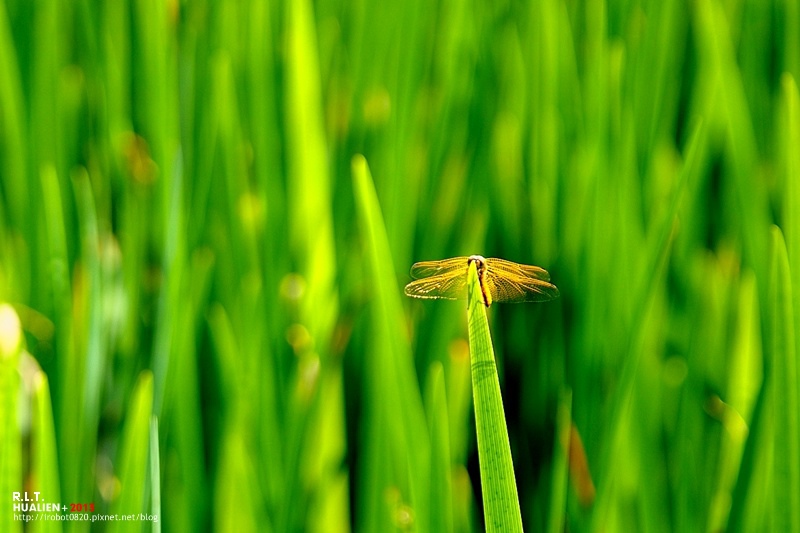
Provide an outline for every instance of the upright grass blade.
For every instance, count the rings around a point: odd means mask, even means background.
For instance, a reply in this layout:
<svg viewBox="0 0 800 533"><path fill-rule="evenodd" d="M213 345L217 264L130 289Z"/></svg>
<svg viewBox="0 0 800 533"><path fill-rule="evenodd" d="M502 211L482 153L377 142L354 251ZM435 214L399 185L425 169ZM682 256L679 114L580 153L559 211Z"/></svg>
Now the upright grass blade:
<svg viewBox="0 0 800 533"><path fill-rule="evenodd" d="M25 231L30 231L32 225L26 224L29 214L29 181L23 177L27 176L26 161L26 143L28 124L25 118L26 110L22 76L20 70L14 44L14 37L11 30L12 24L8 17L5 2L0 8L0 77L3 81L0 85L0 138L4 139L0 147L0 157L3 161L4 171L0 180L0 184L8 198L12 198L16 201L4 202L2 208L8 210L9 221L18 225Z"/></svg>
<svg viewBox="0 0 800 533"><path fill-rule="evenodd" d="M747 424L746 439L742 445L730 443L740 461L731 477L731 500L726 531L734 533L767 529L761 519L765 512L764 507L759 500L767 498L766 484L772 479L769 464L772 459L768 444L772 437L771 420L767 420L767 408L765 398L769 390L765 385L761 311L758 306L755 277L751 270L743 276L738 301L739 312L736 327L737 332L732 356L730 389L734 391L729 397L728 402L740 414Z"/></svg>
<svg viewBox="0 0 800 533"><path fill-rule="evenodd" d="M112 503L111 513L124 515L146 513L145 496L145 483L148 470L149 434L153 403L153 374L146 370L140 375L133 392L121 442L121 449L117 466L117 471L121 486L120 492L117 500ZM141 522L129 521L116 521L111 523L108 530L112 532L141 530Z"/></svg>
<svg viewBox="0 0 800 533"><path fill-rule="evenodd" d="M785 235L789 263L792 271L793 305L796 310L800 305L800 215L797 211L797 207L800 203L800 151L796 150L800 142L800 93L795 79L790 74L784 74L781 81L783 106L781 112L783 119L778 125L777 137L783 140L781 148L783 175L783 218L784 222L781 226ZM795 332L800 328L800 315L795 314Z"/></svg>
<svg viewBox="0 0 800 533"><path fill-rule="evenodd" d="M160 458L159 445L158 420L157 415L151 415L150 430L150 484L151 510L155 519L152 524L152 529L153 533L160 533L161 529L161 499L160 490L161 486L160 477Z"/></svg>
<svg viewBox="0 0 800 533"><path fill-rule="evenodd" d="M321 346L329 341L338 307L335 285L335 251L331 207L331 178L328 170L327 149L323 121L322 100L315 28L313 24L313 5L307 0L291 3L286 11L287 35L287 55L286 80L287 166L290 178L287 187L289 202L289 243L300 273L305 277L307 284L306 294L301 303L301 317L312 335Z"/></svg>
<svg viewBox="0 0 800 533"><path fill-rule="evenodd" d="M471 262L468 273L468 325L473 392L486 532L523 532L521 514L505 417L496 365L487 318L475 264Z"/></svg>
<svg viewBox="0 0 800 533"><path fill-rule="evenodd" d="M425 391L426 411L428 418L428 427L431 438L431 508L437 510L431 514L431 531L436 532L446 533L454 531L452 483L452 464L450 450L449 422L445 386L444 372L442 364L436 360L430 367Z"/></svg>
<svg viewBox="0 0 800 533"><path fill-rule="evenodd" d="M68 243L62 197L57 174L53 165L44 165L40 174L45 227L49 249L50 279L55 320L59 325L55 333L56 350L58 355L56 369L53 375L53 388L52 395L55 399L56 424L60 427L58 444L63 458L80 449L82 425L75 417L83 397L83 389L72 385L83 380L81 353L76 353L74 303L70 277ZM79 497L79 487L81 461L66 461L61 464L61 477L65 497ZM80 302L80 292L76 291L77 301Z"/></svg>
<svg viewBox="0 0 800 533"><path fill-rule="evenodd" d="M201 253L193 255L189 265L181 252L173 258L173 265L177 270L174 278L168 281L170 295L159 302L160 312L172 324L163 330L163 358L164 386L163 415L159 415L157 402L158 382L156 378L157 366L153 371L153 411L170 431L163 431L165 456L171 458L170 467L180 471L179 475L165 477L162 489L170 497L163 501L164 509L161 517L165 522L165 530L198 530L205 521L204 509L209 509L205 503L208 497L207 473L203 465L203 457L195 452L202 447L201 396L198 363L195 357L196 349L195 329L198 319L200 306L205 304L207 288L210 282L211 257ZM185 239L181 238L177 246L184 247Z"/></svg>
<svg viewBox="0 0 800 533"><path fill-rule="evenodd" d="M74 292L83 291L82 296L74 295L72 300L79 303L83 322L75 321L76 332L81 348L67 353L74 356L78 366L77 370L83 383L82 394L78 393L74 383L63 383L64 388L70 392L65 395L72 401L78 400L82 403L69 406L62 404L61 425L76 417L67 409L82 406L77 417L80 425L80 445L78 450L62 448L62 459L76 453L82 460L72 474L76 477L66 480L64 497L69 501L79 501L93 491L93 480L91 476L91 465L95 457L97 431L100 418L103 381L108 361L108 332L104 326L107 303L104 299L104 282L100 255L101 227L90 177L86 169L78 168L73 175L73 184L81 233L80 246L85 268L82 287L73 287ZM72 372L74 361L67 361L68 367Z"/></svg>
<svg viewBox="0 0 800 533"><path fill-rule="evenodd" d="M359 526L360 531L385 531L412 526L417 531L429 531L430 448L426 421L410 348L404 329L404 315L393 267L391 252L376 193L366 159L359 155L354 157L352 166L357 209L366 251L367 270L372 296L370 310L372 329L367 369L365 369L366 395L373 400L365 408L364 466L362 475ZM388 498L391 512L386 512Z"/></svg>
<svg viewBox="0 0 800 533"><path fill-rule="evenodd" d="M288 240L293 262L306 283L304 293L299 303L298 322L307 328L312 341L300 355L298 377L308 373L302 369L319 367L312 380L299 380L297 385L309 391L308 400L292 402L287 420L286 461L287 482L286 501L276 528L281 531L301 523L306 530L312 529L305 514L317 515L325 507L347 508L348 504L341 491L327 491L322 488L337 472L345 453L344 436L344 395L339 387L341 366L330 357L330 344L339 312L333 210L334 180L329 171L329 145L324 127L322 84L314 2L301 0L286 6L284 19L286 25L285 102Z"/></svg>
<svg viewBox="0 0 800 533"><path fill-rule="evenodd" d="M794 330L794 312L792 304L791 275L784 238L779 228L772 227L772 247L770 271L769 299L771 306L769 310L770 327L768 344L771 369L771 383L775 425L774 446L774 522L775 531L800 531L800 457L797 452L800 447L800 401L798 393L798 371Z"/></svg>
<svg viewBox="0 0 800 533"><path fill-rule="evenodd" d="M569 466L570 439L572 424L572 391L568 388L561 391L556 416L556 429L555 433L550 501L550 507L547 530L551 533L560 533L564 531L566 512L566 503Z"/></svg>
<svg viewBox="0 0 800 533"><path fill-rule="evenodd" d="M34 491L39 491L47 502L61 502L55 432L48 379L43 372L39 372L35 378L33 396L32 436L31 455L31 469L34 482ZM60 521L35 521L31 523L31 531L45 533L62 531L62 525Z"/></svg>
<svg viewBox="0 0 800 533"><path fill-rule="evenodd" d="M741 234L744 260L751 263L759 281L763 283L766 264L767 241L759 234L769 223L765 189L754 186L757 182L751 178L756 172L758 151L750 108L747 103L742 75L737 62L737 51L728 18L721 4L708 0L702 0L694 3L697 37L700 47L706 54L700 60L701 70L716 86L712 88L713 92L698 90L699 94L707 93L711 105L719 110L719 126L725 128L727 157L731 164L731 182L734 186L736 206L742 221ZM703 116L709 111L701 107Z"/></svg>
<svg viewBox="0 0 800 533"><path fill-rule="evenodd" d="M633 392L642 353L641 343L646 332L646 321L654 301L657 290L666 275L666 268L676 220L680 212L681 198L688 182L694 179L699 171L700 153L706 140L703 126L701 122L695 128L687 144L685 160L668 208L661 221L652 230L643 264L639 272L640 280L636 288L634 300L636 304L629 329L626 349L630 356L626 358L621 368L618 387L612 400L608 418L610 437L600 460L600 472L601 482L605 484L598 493L592 516L593 525L592 529L601 529L608 518L614 495L614 478L618 471L612 463L619 458L620 435L623 427L629 420L630 414L629 409L633 396Z"/></svg>
<svg viewBox="0 0 800 533"><path fill-rule="evenodd" d="M257 486L253 477L252 462L246 446L244 431L238 427L225 429L216 483L216 493L213 499L215 510L213 529L219 531L261 531L269 533L275 530L272 521L260 514L254 496L257 492Z"/></svg>
<svg viewBox="0 0 800 533"><path fill-rule="evenodd" d="M21 491L22 475L21 469L22 459L20 443L21 439L17 417L17 410L20 382L17 369L22 349L22 331L20 321L15 311L10 305L4 303L0 305L0 489L7 499L0 507L0 530L12 533L20 531L22 523L13 519L11 499L12 493Z"/></svg>

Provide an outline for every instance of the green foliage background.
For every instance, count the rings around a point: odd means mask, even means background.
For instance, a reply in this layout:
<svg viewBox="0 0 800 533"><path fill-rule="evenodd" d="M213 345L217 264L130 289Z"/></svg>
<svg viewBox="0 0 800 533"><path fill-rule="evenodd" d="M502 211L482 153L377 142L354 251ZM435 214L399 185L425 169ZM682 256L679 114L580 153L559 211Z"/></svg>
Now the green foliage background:
<svg viewBox="0 0 800 533"><path fill-rule="evenodd" d="M21 531L11 512L11 491L40 490L49 502L95 503L98 513L158 513L157 528L172 531L479 531L482 525L464 303L408 301L401 293L413 261L479 253L547 267L563 296L548 304L494 306L489 310L524 524L529 531L800 531L800 407L797 353L800 294L800 5L790 0L457 2L118 0L4 0L0 5L0 303L0 355L0 530ZM597 497L569 467L565 441L572 421L582 438ZM30 524L32 530L126 529L132 524L96 525L74 521Z"/></svg>

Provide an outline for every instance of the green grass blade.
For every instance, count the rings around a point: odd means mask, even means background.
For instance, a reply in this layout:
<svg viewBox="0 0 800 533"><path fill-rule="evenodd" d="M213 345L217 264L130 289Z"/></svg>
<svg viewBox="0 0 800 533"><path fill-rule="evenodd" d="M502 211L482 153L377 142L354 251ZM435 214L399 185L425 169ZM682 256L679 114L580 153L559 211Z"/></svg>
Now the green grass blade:
<svg viewBox="0 0 800 533"><path fill-rule="evenodd" d="M781 226L785 235L789 264L792 271L793 305L796 309L800 304L800 215L797 211L797 207L800 203L800 153L797 149L800 144L800 94L795 79L786 73L781 79L783 106L781 113L783 119L778 125L777 137L783 140L781 148L783 175L783 218L784 222ZM795 332L800 326L800 316L795 316Z"/></svg>
<svg viewBox="0 0 800 533"><path fill-rule="evenodd" d="M771 470L772 460L773 427L769 402L769 390L763 385L756 398L746 444L744 449L738 477L732 492L732 501L727 530L731 533L746 532L757 530L772 531L773 527L764 527L764 517L772 514L771 503L773 490ZM749 527L753 523L759 524L757 528Z"/></svg>
<svg viewBox="0 0 800 533"><path fill-rule="evenodd" d="M748 425L746 440L741 450L740 460L731 491L731 503L727 531L733 533L767 529L760 521L764 512L764 507L759 500L767 497L766 485L770 476L771 449L767 443L772 442L771 426L767 429L767 413L766 398L769 391L765 385L761 312L758 306L755 277L752 271L743 276L738 303L739 315L736 326L737 336L732 363L731 388L734 392L729 399L730 405L740 413Z"/></svg>
<svg viewBox="0 0 800 533"><path fill-rule="evenodd" d="M79 450L62 450L67 454L63 458L77 452L83 461L73 472L76 478L67 480L65 485L71 492L65 492L64 496L68 501L79 502L87 493L92 494L93 480L90 474L95 455L96 445L95 437L97 433L101 409L103 380L109 356L107 342L109 333L103 328L107 304L104 298L104 284L100 254L101 228L90 176L85 168L78 168L73 175L73 185L79 217L81 252L85 268L85 297L84 304L85 322L75 328L83 330L77 333L85 344L79 369L83 383L82 406L78 416L81 442ZM62 412L61 424L66 424L74 414ZM70 383L64 383L66 390L77 389ZM76 393L68 395L74 400L79 397ZM71 353L77 356L80 349ZM61 409L68 408L62 404Z"/></svg>
<svg viewBox="0 0 800 533"><path fill-rule="evenodd" d="M3 140L3 145L0 145L0 156L4 163L4 172L0 182L9 198L14 198L15 201L4 202L3 209L8 209L10 222L16 223L25 231L31 231L32 225L25 222L29 220L29 193L30 185L26 178L26 144L28 124L25 119L26 111L23 83L6 6L5 2L0 8L0 77L3 81L0 85L0 136Z"/></svg>
<svg viewBox="0 0 800 533"><path fill-rule="evenodd" d="M432 363L426 385L426 411L428 418L428 427L431 437L431 509L437 510L431 514L430 531L446 533L453 531L454 525L453 515L452 466L450 447L449 420L443 366L439 361Z"/></svg>
<svg viewBox="0 0 800 533"><path fill-rule="evenodd" d="M484 303L475 265L470 263L468 278L468 325L474 404L486 532L507 532L522 531L522 521L509 441L497 370Z"/></svg>
<svg viewBox="0 0 800 533"><path fill-rule="evenodd" d="M561 392L556 417L556 428L555 432L552 477L550 499L550 507L547 530L551 533L562 533L565 529L566 506L569 466L568 458L569 454L572 423L572 390L566 389Z"/></svg>
<svg viewBox="0 0 800 533"><path fill-rule="evenodd" d="M726 142L726 155L731 165L730 181L735 188L734 198L742 221L741 232L744 260L751 263L759 281L763 282L766 263L767 243L760 234L769 222L765 188L756 187L756 182L751 178L757 171L758 148L756 141L752 116L745 94L745 81L739 68L732 27L722 5L714 1L704 0L694 4L699 48L708 55L701 60L701 71L712 79L717 86L711 91L699 92L710 100L702 105L701 117L709 115L709 110L716 108L720 113L716 118L721 121L716 126L725 128ZM708 127L713 128L716 124L710 123Z"/></svg>
<svg viewBox="0 0 800 533"><path fill-rule="evenodd" d="M640 344L646 331L645 324L659 287L666 274L666 269L676 221L680 211L682 195L689 182L695 180L700 169L700 155L706 141L706 134L702 123L696 126L687 144L685 160L668 208L662 219L652 231L643 265L639 272L640 280L636 287L633 299L636 306L632 315L633 322L629 328L626 350L630 356L625 359L620 372L618 388L612 400L610 413L608 419L610 425L608 442L601 458L597 499L593 512L594 529L599 529L607 519L613 503L614 477L619 470L612 465L619 457L620 434L630 415L630 407L642 352Z"/></svg>
<svg viewBox="0 0 800 533"><path fill-rule="evenodd" d="M318 396L318 407L312 416L310 423L315 430L307 438L310 442L303 457L305 475L315 483L315 490L307 512L306 530L310 533L326 533L330 531L345 533L350 532L349 477L348 470L342 467L342 462L347 453L347 442L345 432L344 380L340 366L330 365L332 370L321 377Z"/></svg>
<svg viewBox="0 0 800 533"><path fill-rule="evenodd" d="M287 184L290 246L300 274L305 277L307 284L306 294L301 303L301 311L304 323L319 344L328 343L334 324L338 307L335 283L336 273L335 251L331 205L331 182L327 158L327 146L323 128L324 118L322 107L321 84L312 3L307 0L293 2L286 10L287 23L286 110L287 132L287 163L289 179Z"/></svg>
<svg viewBox="0 0 800 533"><path fill-rule="evenodd" d="M80 447L83 418L74 416L82 401L83 389L71 385L81 382L83 378L81 353L76 353L75 330L76 321L74 316L72 287L70 277L67 230L65 226L64 205L54 165L44 165L40 173L44 219L49 249L50 276L55 320L59 325L55 332L58 367L53 376L53 395L55 399L56 419L59 429L59 445L62 457L68 456ZM78 488L80 482L82 461L67 461L60 466L65 497L78 497L82 493Z"/></svg>
<svg viewBox="0 0 800 533"><path fill-rule="evenodd" d="M154 412L169 430L165 432L164 449L170 451L164 456L174 458L168 468L175 468L181 474L165 477L162 489L169 497L163 503L162 517L168 530L198 530L207 517L197 509L205 509L209 491L207 471L203 466L203 457L195 451L201 449L203 440L201 397L195 330L199 315L198 308L206 303L206 294L213 262L210 256L201 253L192 255L191 262L187 265L182 253L174 256L175 278L168 282L170 294L161 300L159 313L163 313L164 319L171 322L170 328L163 328L163 348L165 384L163 406L163 415L159 415L156 402L158 382L155 378L157 368L154 368ZM178 246L183 247L183 238Z"/></svg>
<svg viewBox="0 0 800 533"><path fill-rule="evenodd" d="M800 456L797 452L800 448L800 400L798 396L798 373L794 332L794 312L792 304L791 275L784 238L779 228L773 226L769 293L770 311L770 327L768 345L770 351L771 373L775 427L774 450L774 507L775 531L800 531Z"/></svg>
<svg viewBox="0 0 800 533"><path fill-rule="evenodd" d="M40 492L47 502L61 502L56 440L48 379L43 372L39 372L36 376L34 385L31 456L31 471L35 486L34 490ZM60 521L52 521L35 521L31 523L31 531L40 532L62 532L62 525Z"/></svg>
<svg viewBox="0 0 800 533"><path fill-rule="evenodd" d="M0 304L0 490L10 499L13 492L21 492L22 488L22 457L20 445L21 439L17 418L20 381L17 369L22 349L22 333L20 321L14 310L9 304ZM12 505L10 501L0 507L0 530L12 533L20 531L22 523L13 519Z"/></svg>
<svg viewBox="0 0 800 533"><path fill-rule="evenodd" d="M159 439L158 426L158 419L155 414L151 415L150 432L150 481L151 511L155 519L152 524L152 529L153 533L160 533L161 529L161 491Z"/></svg>
<svg viewBox="0 0 800 533"><path fill-rule="evenodd" d="M329 142L326 136L322 78L315 13L319 6L307 0L301 0L287 5L284 14L285 29L284 108L286 146L288 242L295 270L304 278L306 288L299 302L298 322L309 331L313 347L300 358L319 368L319 375L314 381L310 401L294 403L287 421L286 458L287 485L285 502L275 529L284 530L301 523L307 531L310 527L308 514L318 516L324 507L349 507L341 492L324 490L321 486L329 480L326 474L337 471L345 452L344 439L343 395L338 392L341 368L330 356L329 348L339 312L337 277L336 247L333 216L334 184L329 168ZM304 375L302 362L297 376ZM298 480L297 471L303 476L303 484Z"/></svg>
<svg viewBox="0 0 800 533"><path fill-rule="evenodd" d="M214 515L214 530L234 532L239 531L260 531L270 533L276 529L270 520L264 518L260 513L254 496L258 492L254 478L251 456L247 449L245 432L238 428L227 428L224 432L216 483L216 493L213 500L216 511Z"/></svg>
<svg viewBox="0 0 800 533"><path fill-rule="evenodd" d="M118 498L112 503L111 514L125 515L147 513L145 502L145 485L147 473L149 468L148 457L150 439L149 434L153 403L153 374L146 370L140 376L135 386L130 402L130 406L121 441L121 450L116 470L121 486ZM142 521L115 521L110 524L109 531L142 531Z"/></svg>
<svg viewBox="0 0 800 533"><path fill-rule="evenodd" d="M367 256L367 273L372 293L371 315L372 325L365 393L369 399L364 419L366 431L364 476L361 487L362 501L356 503L362 507L359 528L363 531L386 531L390 528L407 525L407 516L413 516L414 529L428 532L430 451L426 421L410 348L405 331L405 320L388 240L371 174L364 156L355 156L352 163L356 203ZM390 514L386 513L387 493L393 495Z"/></svg>

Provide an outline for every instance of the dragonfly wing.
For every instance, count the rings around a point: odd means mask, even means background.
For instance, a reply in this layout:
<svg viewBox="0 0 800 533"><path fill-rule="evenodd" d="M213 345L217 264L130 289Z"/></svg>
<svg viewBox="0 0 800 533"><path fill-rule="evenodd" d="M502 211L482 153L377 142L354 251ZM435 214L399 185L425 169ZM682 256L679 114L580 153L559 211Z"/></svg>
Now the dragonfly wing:
<svg viewBox="0 0 800 533"><path fill-rule="evenodd" d="M468 257L455 257L455 258L433 261L428 261L418 262L412 265L411 270L411 278L418 279L446 274L461 269L466 273L468 264Z"/></svg>
<svg viewBox="0 0 800 533"><path fill-rule="evenodd" d="M557 298L559 294L558 288L554 285L546 281L532 278L525 278L521 276L512 277L492 272L488 272L485 280L485 284L495 302L507 302L511 303L528 302L538 302L551 300Z"/></svg>
<svg viewBox="0 0 800 533"><path fill-rule="evenodd" d="M466 298L466 273L452 271L452 272L413 281L405 286L405 294L410 297L428 299L437 299L462 300Z"/></svg>
<svg viewBox="0 0 800 533"><path fill-rule="evenodd" d="M550 274L544 269L537 266L521 264L498 258L490 258L486 260L487 269L491 270L500 271L510 274L524 277L533 278L544 281L550 281Z"/></svg>

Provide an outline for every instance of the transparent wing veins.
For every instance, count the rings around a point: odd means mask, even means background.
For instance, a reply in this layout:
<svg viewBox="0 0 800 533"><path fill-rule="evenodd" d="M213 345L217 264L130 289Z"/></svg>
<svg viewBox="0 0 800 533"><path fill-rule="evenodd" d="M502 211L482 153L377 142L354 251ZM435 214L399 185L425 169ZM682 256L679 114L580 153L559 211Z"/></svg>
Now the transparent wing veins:
<svg viewBox="0 0 800 533"><path fill-rule="evenodd" d="M418 279L447 274L462 268L466 274L467 266L467 256L462 257L457 257L449 259L433 261L424 261L413 264L411 268L411 278Z"/></svg>
<svg viewBox="0 0 800 533"><path fill-rule="evenodd" d="M549 282L551 277L546 270L537 266L521 264L498 258L490 258L486 260L488 270L502 271L507 273L536 279Z"/></svg>
<svg viewBox="0 0 800 533"><path fill-rule="evenodd" d="M521 264L498 258L487 258L486 263L486 271L484 277L484 286L495 302L539 302L551 300L559 297L559 289L550 280L549 272L538 266ZM416 262L411 269L411 275L415 280L405 286L405 294L410 297L428 299L464 300L467 296L466 286L468 258L464 256L441 260Z"/></svg>
<svg viewBox="0 0 800 533"><path fill-rule="evenodd" d="M488 272L485 283L492 296L492 300L496 302L506 302L510 303L525 302L540 302L554 299L559 296L559 292L556 286L548 282L539 279L518 277L512 278L502 276L492 272Z"/></svg>
<svg viewBox="0 0 800 533"><path fill-rule="evenodd" d="M416 298L433 299L461 300L466 299L466 274L462 274L455 271L448 273L416 280L406 285L404 292L408 296Z"/></svg>

